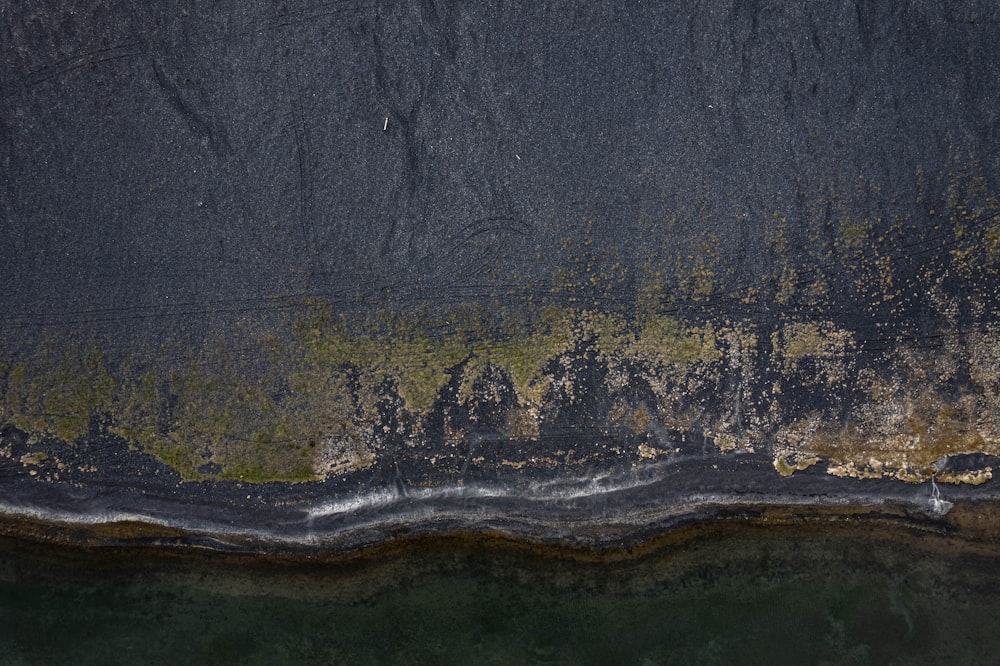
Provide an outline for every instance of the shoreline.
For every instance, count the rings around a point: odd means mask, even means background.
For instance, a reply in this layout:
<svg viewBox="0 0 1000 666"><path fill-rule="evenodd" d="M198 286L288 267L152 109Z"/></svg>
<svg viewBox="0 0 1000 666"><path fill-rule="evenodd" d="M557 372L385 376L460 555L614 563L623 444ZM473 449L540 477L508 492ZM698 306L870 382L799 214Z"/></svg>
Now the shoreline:
<svg viewBox="0 0 1000 666"><path fill-rule="evenodd" d="M434 466L416 460L404 475L396 465L312 483L183 482L175 472L147 454L119 447L99 451L108 464L91 473L65 469L58 480L33 474L19 460L0 457L0 535L56 545L104 550L137 548L177 553L199 553L299 560L334 560L359 557L417 540L459 537L469 542L504 543L557 555L593 559L627 557L688 528L715 524L882 520L930 533L955 534L994 549L1000 548L1000 520L967 521L970 510L1000 517L1000 488L992 480L977 486L939 484L943 500L954 505L948 514L936 513L932 483L914 484L897 480L840 478L827 473L818 465L785 477L776 472L769 455L738 452L680 456L661 462L538 470L494 468L491 473L435 477L421 472ZM84 443L74 451L79 456L93 455Z"/></svg>
<svg viewBox="0 0 1000 666"><path fill-rule="evenodd" d="M415 511L397 515L379 525L357 524L337 532L315 533L304 539L279 539L244 533L215 533L136 520L81 521L73 522L7 513L0 514L0 539L42 548L52 548L81 556L102 558L128 556L236 561L241 563L332 564L371 560L431 544L445 544L597 563L632 560L705 534L734 529L790 530L858 530L881 539L901 539L934 547L955 556L970 554L1000 557L1000 498L962 499L945 515L936 516L913 503L889 500L878 503L837 502L704 502L661 508L659 513L632 514L555 522L525 515L514 518L492 515Z"/></svg>

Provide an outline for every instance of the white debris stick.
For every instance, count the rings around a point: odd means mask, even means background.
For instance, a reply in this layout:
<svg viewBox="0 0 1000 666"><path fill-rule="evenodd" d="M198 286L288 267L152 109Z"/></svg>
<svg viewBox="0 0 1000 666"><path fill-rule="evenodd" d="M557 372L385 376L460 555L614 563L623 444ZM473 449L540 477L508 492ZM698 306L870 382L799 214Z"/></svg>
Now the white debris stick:
<svg viewBox="0 0 1000 666"><path fill-rule="evenodd" d="M931 479L932 485L932 495L930 499L930 504L932 512L937 515L944 515L953 507L953 503L942 498L941 493L936 483L935 477L932 475Z"/></svg>

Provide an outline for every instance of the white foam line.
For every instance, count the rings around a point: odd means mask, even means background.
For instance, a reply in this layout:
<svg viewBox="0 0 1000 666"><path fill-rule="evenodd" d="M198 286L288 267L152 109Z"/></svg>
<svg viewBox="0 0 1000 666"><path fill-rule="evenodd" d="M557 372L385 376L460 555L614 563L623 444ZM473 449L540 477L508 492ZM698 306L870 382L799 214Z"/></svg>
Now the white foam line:
<svg viewBox="0 0 1000 666"><path fill-rule="evenodd" d="M306 544L314 543L315 539L311 534L298 536L278 535L265 529L237 528L220 523L183 521L183 519L164 519L137 512L119 511L109 511L91 514L85 514L63 511L37 508L0 502L0 514L34 519L45 522L78 525L101 525L125 522L134 522L180 530L188 534L212 537L236 536L254 538L271 541Z"/></svg>
<svg viewBox="0 0 1000 666"><path fill-rule="evenodd" d="M327 501L306 510L307 519L312 520L316 518L356 511L363 509L387 506L397 501L400 496L396 490L381 490L375 492L340 500Z"/></svg>
<svg viewBox="0 0 1000 666"><path fill-rule="evenodd" d="M547 501L559 499L575 499L598 496L651 485L659 481L659 478L650 478L645 480L637 478L628 481L620 482L601 483L606 479L613 478L609 475L591 477L571 480L567 482L548 482L532 488L537 494L524 496L524 499ZM560 487L566 488L562 490L549 491L550 489Z"/></svg>
<svg viewBox="0 0 1000 666"><path fill-rule="evenodd" d="M25 506L6 503L0 503L0 514L4 514L54 522L89 525L95 525L125 522L137 522L173 527L180 525L176 521L164 520L145 514L133 512L115 512L111 511L94 514L84 514Z"/></svg>
<svg viewBox="0 0 1000 666"><path fill-rule="evenodd" d="M486 505L435 507L428 500L447 498L509 498L533 502L568 500L601 495L653 484L659 479L635 480L619 483L603 483L610 475L532 484L527 493L524 488L480 485L414 489L407 493L386 489L350 498L328 501L303 510L305 532L296 534L278 534L264 528L236 527L222 522L186 521L181 518L167 519L132 511L110 511L88 514L46 509L0 501L0 514L26 517L49 522L89 525L135 522L181 530L190 534L216 537L233 536L254 538L279 543L314 545L330 538L367 530L448 518L459 520L473 518L480 522L488 515L496 519L512 518L514 523L525 523L526 516L508 516L499 505L491 512ZM682 514L702 506L723 506L732 504L766 506L817 504L831 506L861 503L877 505L892 502L914 504L912 499L899 496L827 497L819 500L815 497L775 496L763 499L736 493L695 493L672 497L668 505L647 507L629 521L653 522L666 516ZM388 513L378 512L328 532L313 530L313 521L318 518L360 511L367 508L380 509L407 502L405 510ZM553 492L554 488L574 483L580 485ZM601 515L600 521L608 521L608 515ZM580 523L578 517L567 522ZM528 517L527 523L536 522Z"/></svg>
<svg viewBox="0 0 1000 666"><path fill-rule="evenodd" d="M346 499L326 501L305 510L308 520L367 509L383 508L406 501L426 501L436 499L457 498L471 498L507 497L514 495L510 490L499 487L475 486L445 486L447 487L413 489L403 493L393 490L382 490Z"/></svg>
<svg viewBox="0 0 1000 666"><path fill-rule="evenodd" d="M597 476L533 483L527 489L509 486L476 485L472 486L446 486L434 488L416 488L403 493L395 490L381 490L349 498L323 502L304 510L308 520L354 512L361 510L385 508L398 503L453 498L514 498L535 502L578 499L592 497L650 485L657 482L658 478L641 479L637 478L617 483L605 481L612 478L609 473Z"/></svg>

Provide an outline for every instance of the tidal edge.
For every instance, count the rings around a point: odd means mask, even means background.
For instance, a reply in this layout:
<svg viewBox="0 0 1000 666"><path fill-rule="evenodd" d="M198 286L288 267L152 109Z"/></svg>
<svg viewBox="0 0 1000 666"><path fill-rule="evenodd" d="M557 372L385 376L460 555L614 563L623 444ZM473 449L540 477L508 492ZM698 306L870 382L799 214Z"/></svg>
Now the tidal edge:
<svg viewBox="0 0 1000 666"><path fill-rule="evenodd" d="M818 475L803 475L754 489L756 475L764 470L746 457L729 470L687 468L685 477L668 475L653 479L606 479L603 489L593 480L571 487L523 489L493 487L441 488L422 493L369 495L354 499L350 506L328 501L295 502L272 487L273 496L266 507L176 504L151 502L131 507L110 497L69 508L57 488L46 507L38 494L33 500L0 497L0 538L55 547L104 558L128 553L172 557L234 557L237 561L332 562L373 558L426 543L446 541L503 550L525 550L537 555L593 561L630 559L708 531L728 528L853 529L878 538L915 540L927 547L941 546L949 556L965 554L1000 555L1000 499L990 483L978 487L948 486L943 493L950 505L945 513L934 510L930 485L915 486L899 482L832 479ZM729 477L726 484L710 480L712 474ZM682 479L700 478L698 483L682 483Z"/></svg>

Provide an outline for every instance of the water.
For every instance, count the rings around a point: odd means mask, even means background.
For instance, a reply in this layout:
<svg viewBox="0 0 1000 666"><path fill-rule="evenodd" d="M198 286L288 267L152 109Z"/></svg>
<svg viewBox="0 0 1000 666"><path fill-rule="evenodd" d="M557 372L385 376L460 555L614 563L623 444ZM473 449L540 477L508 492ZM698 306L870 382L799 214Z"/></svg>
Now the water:
<svg viewBox="0 0 1000 666"><path fill-rule="evenodd" d="M286 663L351 664L426 663L649 664L990 663L1000 643L996 621L1000 614L997 558L952 552L949 542L937 537L911 538L873 528L800 527L717 527L673 538L648 554L625 561L594 563L453 541L418 544L352 563L258 563L228 559L62 551L7 541L0 544L0 660L4 664L279 664Z"/></svg>

